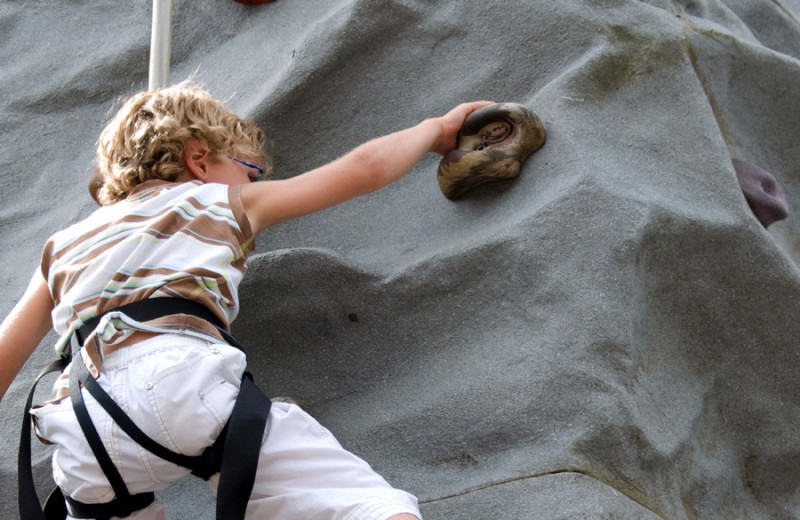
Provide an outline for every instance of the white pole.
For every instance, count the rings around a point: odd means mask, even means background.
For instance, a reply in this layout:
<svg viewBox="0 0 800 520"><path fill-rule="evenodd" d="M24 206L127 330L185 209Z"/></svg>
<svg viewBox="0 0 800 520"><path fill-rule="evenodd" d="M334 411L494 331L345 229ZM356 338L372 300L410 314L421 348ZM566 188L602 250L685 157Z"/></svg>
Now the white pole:
<svg viewBox="0 0 800 520"><path fill-rule="evenodd" d="M172 0L153 0L153 10L150 55L149 72L149 90L168 86L171 48L171 34Z"/></svg>

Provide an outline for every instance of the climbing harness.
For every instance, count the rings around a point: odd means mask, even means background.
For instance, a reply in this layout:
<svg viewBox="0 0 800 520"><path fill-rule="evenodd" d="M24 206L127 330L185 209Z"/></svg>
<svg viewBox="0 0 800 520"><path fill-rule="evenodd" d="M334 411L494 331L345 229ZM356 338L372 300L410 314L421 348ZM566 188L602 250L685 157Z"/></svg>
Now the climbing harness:
<svg viewBox="0 0 800 520"><path fill-rule="evenodd" d="M70 398L79 424L102 470L115 493L114 501L101 504L81 503L65 495L56 487L42 507L37 496L32 472L31 451L31 408L36 386L44 375L65 369L71 358L67 355L53 362L43 369L34 381L27 400L21 433L18 461L19 518L26 520L64 520L67 514L74 518L108 520L112 517L126 517L154 502L154 493L130 494L121 476L105 448L86 408L81 389L85 389L131 439L158 457L191 470L192 474L206 480L216 473L220 473L217 495L216 519L221 520L239 520L243 518L256 474L261 444L271 404L270 399L257 388L250 373L244 372L239 393L230 418L215 442L198 456L189 456L171 451L142 432L113 399L97 382L83 362L73 362L69 377ZM135 302L109 311L119 311L138 321L147 321L172 314L190 314L206 320L215 326L227 343L243 351L241 345L223 329L218 319L203 305L181 298L156 298ZM82 346L106 312L84 324L74 335Z"/></svg>

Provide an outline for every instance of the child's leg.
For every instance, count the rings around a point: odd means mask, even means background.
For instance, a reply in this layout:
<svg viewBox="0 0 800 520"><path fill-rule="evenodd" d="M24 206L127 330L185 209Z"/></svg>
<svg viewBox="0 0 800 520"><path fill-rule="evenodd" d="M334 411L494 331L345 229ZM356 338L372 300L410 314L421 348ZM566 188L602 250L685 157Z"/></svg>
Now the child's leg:
<svg viewBox="0 0 800 520"><path fill-rule="evenodd" d="M248 519L294 520L301 518L308 520L401 520L420 518L416 497L405 492L393 488L364 461L341 447L333 435L299 407L288 403L273 403L258 467L258 473L246 514ZM218 480L216 475L208 483L215 491Z"/></svg>

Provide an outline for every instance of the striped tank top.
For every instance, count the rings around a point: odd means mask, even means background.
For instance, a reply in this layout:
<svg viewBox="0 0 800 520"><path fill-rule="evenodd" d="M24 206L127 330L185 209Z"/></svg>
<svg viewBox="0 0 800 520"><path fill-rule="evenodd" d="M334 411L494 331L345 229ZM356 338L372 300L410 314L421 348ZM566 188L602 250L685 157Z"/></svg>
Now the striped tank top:
<svg viewBox="0 0 800 520"><path fill-rule="evenodd" d="M194 182L178 183L148 181L137 187L124 201L99 209L87 218L53 235L44 246L41 267L55 304L52 314L53 326L61 338L55 349L61 354L69 349L68 337L86 321L99 314L138 300L161 297L182 297L205 305L227 326L238 314L238 286L246 271L245 262L254 245L254 238L242 204L239 186Z"/></svg>

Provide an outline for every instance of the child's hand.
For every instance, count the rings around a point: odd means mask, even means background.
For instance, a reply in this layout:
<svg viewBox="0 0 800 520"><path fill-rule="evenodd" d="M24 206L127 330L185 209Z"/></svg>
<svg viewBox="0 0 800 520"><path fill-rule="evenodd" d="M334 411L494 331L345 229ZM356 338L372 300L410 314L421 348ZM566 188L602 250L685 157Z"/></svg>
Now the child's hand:
<svg viewBox="0 0 800 520"><path fill-rule="evenodd" d="M491 101L478 101L461 104L454 108L444 115L433 120L439 125L440 131L439 137L435 140L430 149L433 152L444 155L456 147L457 135L467 116L481 107L493 104Z"/></svg>

